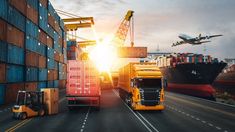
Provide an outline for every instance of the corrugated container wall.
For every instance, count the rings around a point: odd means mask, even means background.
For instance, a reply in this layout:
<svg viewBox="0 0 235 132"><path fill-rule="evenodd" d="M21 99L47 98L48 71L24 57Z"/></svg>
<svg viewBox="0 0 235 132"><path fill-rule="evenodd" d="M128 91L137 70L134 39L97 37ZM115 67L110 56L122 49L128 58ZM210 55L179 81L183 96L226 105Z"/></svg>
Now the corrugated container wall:
<svg viewBox="0 0 235 132"><path fill-rule="evenodd" d="M29 90L33 91L48 87L65 88L67 75L65 70L66 66L67 58L66 34L63 21L55 11L55 10L51 3L47 0L0 0L0 76L0 105L15 102L18 90Z"/></svg>

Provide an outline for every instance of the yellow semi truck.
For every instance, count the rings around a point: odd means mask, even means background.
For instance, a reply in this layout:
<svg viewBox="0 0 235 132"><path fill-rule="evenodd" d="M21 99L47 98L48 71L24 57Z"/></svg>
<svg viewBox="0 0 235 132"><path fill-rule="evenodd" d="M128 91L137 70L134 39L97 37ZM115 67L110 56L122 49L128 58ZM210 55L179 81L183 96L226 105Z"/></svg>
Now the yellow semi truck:
<svg viewBox="0 0 235 132"><path fill-rule="evenodd" d="M166 87L167 83L165 79L163 77L158 67L157 67L155 63L143 62L144 63L139 62L141 63L131 63L121 68L120 67L119 74L118 86L119 90L119 96L134 110L160 110L158 111L164 110L164 104L163 106L164 98L164 87Z"/></svg>

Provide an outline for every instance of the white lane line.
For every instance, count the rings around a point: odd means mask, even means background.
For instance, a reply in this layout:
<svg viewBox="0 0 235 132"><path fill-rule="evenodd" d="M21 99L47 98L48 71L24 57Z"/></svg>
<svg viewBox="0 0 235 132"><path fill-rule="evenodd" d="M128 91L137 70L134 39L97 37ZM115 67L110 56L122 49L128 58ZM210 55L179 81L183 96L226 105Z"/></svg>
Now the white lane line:
<svg viewBox="0 0 235 132"><path fill-rule="evenodd" d="M202 123L206 123L207 122L203 120Z"/></svg>
<svg viewBox="0 0 235 132"><path fill-rule="evenodd" d="M85 128L86 122L88 118L90 110L90 106L87 112L84 120L81 127L80 132L83 132Z"/></svg>
<svg viewBox="0 0 235 132"><path fill-rule="evenodd" d="M159 132L149 121L138 112L136 113L139 114L142 118L143 119L153 128L156 132Z"/></svg>
<svg viewBox="0 0 235 132"><path fill-rule="evenodd" d="M213 125L214 124L208 123L208 125L212 127Z"/></svg>
<svg viewBox="0 0 235 132"><path fill-rule="evenodd" d="M152 130L143 122L131 108L122 100L121 100L124 104L134 115L146 128L149 132L152 132ZM118 97L119 97L117 93L115 93L117 92L113 90L114 94Z"/></svg>
<svg viewBox="0 0 235 132"><path fill-rule="evenodd" d="M217 126L216 125L216 129L221 130L221 128Z"/></svg>

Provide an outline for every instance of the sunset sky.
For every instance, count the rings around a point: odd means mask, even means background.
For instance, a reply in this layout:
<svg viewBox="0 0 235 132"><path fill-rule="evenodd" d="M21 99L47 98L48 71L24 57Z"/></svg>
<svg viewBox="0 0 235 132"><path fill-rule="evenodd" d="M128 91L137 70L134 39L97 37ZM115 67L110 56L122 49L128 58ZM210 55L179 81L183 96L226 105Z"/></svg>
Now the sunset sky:
<svg viewBox="0 0 235 132"><path fill-rule="evenodd" d="M221 59L228 58L235 58L235 0L51 0L54 7L80 16L93 16L95 20L95 27L98 37L101 38L114 34L128 9L135 11L134 15L135 29L135 46L147 46L149 51L153 52L157 50L157 45L159 45L161 52L182 52L205 53L203 50L206 46L206 53ZM173 42L180 41L178 37L179 33L184 33L194 37L201 33L203 35L223 34L225 36L211 39L213 41L204 45L194 46L188 45L184 45L173 48L171 46ZM89 35L81 33L81 36L86 37ZM127 41L127 46L128 45L129 41Z"/></svg>

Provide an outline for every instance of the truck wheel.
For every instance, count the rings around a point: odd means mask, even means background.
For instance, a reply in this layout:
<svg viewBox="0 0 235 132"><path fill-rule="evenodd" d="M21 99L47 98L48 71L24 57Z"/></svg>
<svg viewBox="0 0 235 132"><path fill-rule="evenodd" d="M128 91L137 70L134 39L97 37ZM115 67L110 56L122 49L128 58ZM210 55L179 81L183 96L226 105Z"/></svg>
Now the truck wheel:
<svg viewBox="0 0 235 132"><path fill-rule="evenodd" d="M44 109L40 109L38 113L39 116L44 116L45 114L45 110Z"/></svg>
<svg viewBox="0 0 235 132"><path fill-rule="evenodd" d="M21 120L25 120L27 118L27 114L25 113L21 113L19 117Z"/></svg>

